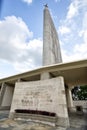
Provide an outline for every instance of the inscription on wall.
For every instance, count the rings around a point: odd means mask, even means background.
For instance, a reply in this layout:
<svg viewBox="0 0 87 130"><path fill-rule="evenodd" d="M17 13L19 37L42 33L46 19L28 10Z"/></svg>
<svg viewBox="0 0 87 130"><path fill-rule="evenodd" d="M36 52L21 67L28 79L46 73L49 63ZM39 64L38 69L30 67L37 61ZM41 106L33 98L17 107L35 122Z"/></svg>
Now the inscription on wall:
<svg viewBox="0 0 87 130"><path fill-rule="evenodd" d="M53 98L51 93L49 93L53 90L54 92L54 88L50 85L49 87L48 85L49 90L46 90L46 86L36 86L34 89L31 87L30 86L26 88L23 94L23 96L21 100L21 103L22 107L25 106L29 108L34 108L35 107L37 109L41 108L43 105L44 104L47 108L47 106L51 106L53 99L51 98Z"/></svg>
<svg viewBox="0 0 87 130"><path fill-rule="evenodd" d="M14 89L14 94L11 108L11 112L14 112L16 108L17 109L26 109L31 110L46 111L55 113L59 116L64 116L64 114L65 112L67 117L67 113L65 108L66 104L66 101L64 92L64 88L63 79L62 77L57 77L59 78L55 78L41 81L29 82L20 82L16 83L15 90Z"/></svg>

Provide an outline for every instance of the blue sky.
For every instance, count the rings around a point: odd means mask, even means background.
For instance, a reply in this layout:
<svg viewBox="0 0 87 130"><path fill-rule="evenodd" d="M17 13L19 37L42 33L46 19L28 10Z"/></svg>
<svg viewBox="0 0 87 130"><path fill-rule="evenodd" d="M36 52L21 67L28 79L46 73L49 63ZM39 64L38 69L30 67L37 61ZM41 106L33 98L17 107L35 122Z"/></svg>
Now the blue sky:
<svg viewBox="0 0 87 130"><path fill-rule="evenodd" d="M43 14L44 4L48 3L49 9L58 33L61 49L62 54L63 62L68 62L83 59L87 59L87 0L2 0L2 9L0 9L0 61L0 78L6 77L19 73L31 70L36 68L42 66L42 56L43 36Z"/></svg>

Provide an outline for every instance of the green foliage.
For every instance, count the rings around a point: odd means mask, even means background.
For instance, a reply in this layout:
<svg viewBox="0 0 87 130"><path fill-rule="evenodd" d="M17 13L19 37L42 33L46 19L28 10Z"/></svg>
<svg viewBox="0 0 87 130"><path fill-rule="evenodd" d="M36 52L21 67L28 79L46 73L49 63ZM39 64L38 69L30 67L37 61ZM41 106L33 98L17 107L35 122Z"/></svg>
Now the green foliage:
<svg viewBox="0 0 87 130"><path fill-rule="evenodd" d="M85 86L77 86L73 88L75 89L72 89L72 94L73 100L87 100L87 85L83 85Z"/></svg>
<svg viewBox="0 0 87 130"><path fill-rule="evenodd" d="M80 86L80 88L78 92L77 91L78 99L81 100L87 100L87 85L83 86Z"/></svg>

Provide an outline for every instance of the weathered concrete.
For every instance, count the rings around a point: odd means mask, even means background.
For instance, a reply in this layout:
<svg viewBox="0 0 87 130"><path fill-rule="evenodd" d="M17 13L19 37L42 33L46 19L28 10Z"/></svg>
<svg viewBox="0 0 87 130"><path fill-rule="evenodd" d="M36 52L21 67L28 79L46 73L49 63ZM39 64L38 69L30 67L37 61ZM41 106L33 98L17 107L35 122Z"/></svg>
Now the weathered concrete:
<svg viewBox="0 0 87 130"><path fill-rule="evenodd" d="M41 79L36 77L39 77L37 76L45 72L50 73L53 77L57 77L60 76L64 77L64 81L66 85L70 86L70 87L78 85L83 85L87 84L87 60L80 60L82 61L78 61L66 63L57 64L48 66L43 66L45 67L38 68L34 70L29 71L15 75L1 79L0 80L0 85L4 82L8 83L9 84L13 84L15 87L15 83L19 80L17 79L22 79L24 81L34 81L39 80Z"/></svg>
<svg viewBox="0 0 87 130"><path fill-rule="evenodd" d="M13 94L14 88L7 85L6 84L6 88L4 94L3 100L1 105L2 107L5 106L11 106Z"/></svg>
<svg viewBox="0 0 87 130"><path fill-rule="evenodd" d="M25 109L41 111L45 111L49 112L56 113L56 115L58 119L59 120L64 119L63 122L59 121L56 124L57 126L59 122L59 125L64 126L62 125L67 126L67 125L69 126L68 114L67 109L66 99L65 92L64 82L63 77L57 77L59 78L55 78L46 80L31 82L20 82L16 83L12 104L10 114L10 116L15 113L15 109ZM67 122L66 120L67 118ZM64 122L65 120L65 124Z"/></svg>
<svg viewBox="0 0 87 130"><path fill-rule="evenodd" d="M72 90L68 87L66 87L66 96L67 102L67 106L69 110L73 107L73 101L71 91Z"/></svg>
<svg viewBox="0 0 87 130"><path fill-rule="evenodd" d="M80 106L80 105L84 107L82 108L87 108L87 100L78 100L80 101L77 100L75 101L73 101L73 105L76 106Z"/></svg>
<svg viewBox="0 0 87 130"><path fill-rule="evenodd" d="M73 102L74 111L78 111L76 109L77 106L83 107L82 108L83 113L86 113L87 115L87 100L81 100L79 101L73 101Z"/></svg>
<svg viewBox="0 0 87 130"><path fill-rule="evenodd" d="M2 83L0 93L0 107L1 107L4 96L4 95L6 88L5 83Z"/></svg>
<svg viewBox="0 0 87 130"><path fill-rule="evenodd" d="M44 72L42 73L41 74L40 79L43 80L50 79L51 77L50 73Z"/></svg>
<svg viewBox="0 0 87 130"><path fill-rule="evenodd" d="M0 110L9 110L10 108L13 95L14 88L10 86L5 83L2 83L2 85L0 95Z"/></svg>
<svg viewBox="0 0 87 130"><path fill-rule="evenodd" d="M61 54L59 42L57 33L52 19L50 13L47 6L46 8L45 6L44 12L44 16L43 20L44 18L43 33L43 65L49 65L62 62Z"/></svg>

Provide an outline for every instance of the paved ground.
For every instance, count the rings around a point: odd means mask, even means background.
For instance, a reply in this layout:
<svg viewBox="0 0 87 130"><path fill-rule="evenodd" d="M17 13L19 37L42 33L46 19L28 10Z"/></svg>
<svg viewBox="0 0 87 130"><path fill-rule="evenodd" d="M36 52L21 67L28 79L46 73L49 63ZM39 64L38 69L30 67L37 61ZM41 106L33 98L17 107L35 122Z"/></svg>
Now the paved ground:
<svg viewBox="0 0 87 130"><path fill-rule="evenodd" d="M87 126L82 126L81 128L77 128L73 127L65 129L65 128L60 127L56 128L52 126L40 124L41 123L36 123L28 121L22 120L14 120L8 119L8 112L0 112L0 130L87 130Z"/></svg>
<svg viewBox="0 0 87 130"><path fill-rule="evenodd" d="M48 126L36 123L23 121L16 121L8 119L5 120L0 122L0 130L55 130L55 128Z"/></svg>
<svg viewBox="0 0 87 130"><path fill-rule="evenodd" d="M8 119L4 119L3 121L0 121L0 130L65 130L65 128L60 127L58 128L54 128L56 127L41 124L37 123L22 121L17 121L19 120L16 121Z"/></svg>
<svg viewBox="0 0 87 130"><path fill-rule="evenodd" d="M65 130L65 129L61 127L57 128L53 127L54 126L44 125L39 123L29 122L31 121L19 120L14 120L8 119L8 112L2 112L4 111L0 112L0 130Z"/></svg>

